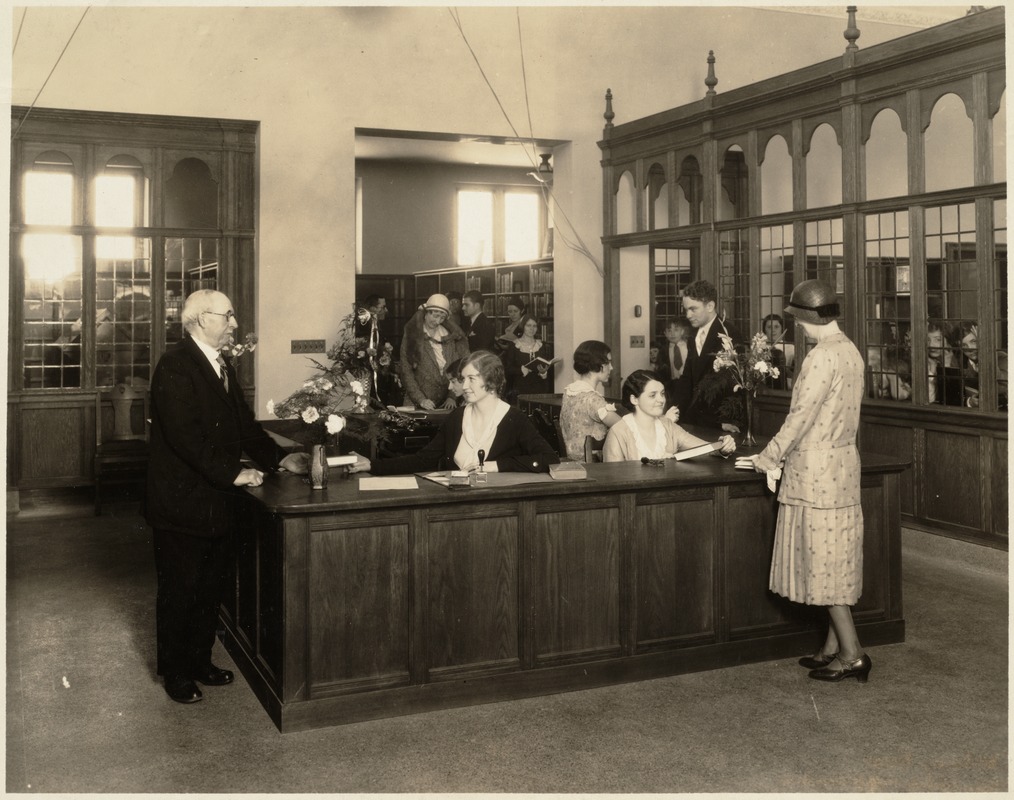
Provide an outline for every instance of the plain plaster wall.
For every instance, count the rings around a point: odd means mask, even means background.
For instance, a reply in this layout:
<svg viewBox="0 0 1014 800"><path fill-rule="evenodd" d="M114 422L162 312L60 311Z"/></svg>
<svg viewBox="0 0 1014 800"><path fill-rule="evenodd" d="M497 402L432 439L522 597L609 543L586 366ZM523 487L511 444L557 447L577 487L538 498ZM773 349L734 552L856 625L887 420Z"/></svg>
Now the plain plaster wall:
<svg viewBox="0 0 1014 800"><path fill-rule="evenodd" d="M456 191L471 185L499 184L535 189L540 185L527 174L531 169L375 160L359 160L356 169L357 177L362 179L363 273L401 274L456 266Z"/></svg>
<svg viewBox="0 0 1014 800"><path fill-rule="evenodd" d="M708 49L716 51L719 92L842 54L845 9L823 16L737 7L419 7L91 7L60 58L85 9L81 6L13 8L5 24L18 34L12 64L12 103L46 107L259 120L258 351L258 415L265 416L264 401L285 397L307 374L305 358L287 353L290 338L331 338L355 293L355 127L532 136L572 142L554 151L556 214L556 338L562 354L584 339L603 337L601 260L602 188L599 150L606 88L612 88L617 124L703 97ZM864 22L860 11L861 48L905 34L910 28ZM508 124L461 37L454 13L514 127ZM519 44L519 20L523 37L524 79Z"/></svg>

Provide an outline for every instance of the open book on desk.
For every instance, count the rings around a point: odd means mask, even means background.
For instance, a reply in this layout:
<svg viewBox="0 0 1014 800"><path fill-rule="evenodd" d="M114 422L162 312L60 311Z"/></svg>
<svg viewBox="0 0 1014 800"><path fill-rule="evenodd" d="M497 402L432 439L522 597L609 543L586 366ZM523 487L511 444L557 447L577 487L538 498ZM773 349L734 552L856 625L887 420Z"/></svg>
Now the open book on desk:
<svg viewBox="0 0 1014 800"><path fill-rule="evenodd" d="M701 445L677 452L674 457L677 461L681 461L703 455L712 453L720 449L723 445L722 441L718 441Z"/></svg>

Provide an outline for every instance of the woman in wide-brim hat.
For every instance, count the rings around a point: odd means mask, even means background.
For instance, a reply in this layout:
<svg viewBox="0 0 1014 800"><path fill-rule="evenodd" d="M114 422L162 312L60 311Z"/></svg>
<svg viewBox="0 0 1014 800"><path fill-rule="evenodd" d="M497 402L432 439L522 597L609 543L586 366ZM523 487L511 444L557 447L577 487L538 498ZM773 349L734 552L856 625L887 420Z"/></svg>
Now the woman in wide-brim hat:
<svg viewBox="0 0 1014 800"><path fill-rule="evenodd" d="M863 391L864 365L859 351L838 327L839 306L835 290L823 281L811 280L796 285L784 313L793 316L808 338L817 342L803 360L793 387L790 411L782 426L760 454L748 458L757 471L776 475L780 467L779 505L769 584L771 590L795 602L828 607L829 630L822 648L798 662L811 670L810 678L836 682L852 676L866 683L872 663L861 647L849 608L859 600L862 588L863 554L863 519L860 501L860 460L856 442Z"/></svg>
<svg viewBox="0 0 1014 800"><path fill-rule="evenodd" d="M449 319L450 303L445 295L437 293L430 296L408 322L403 332L400 354L401 377L407 399L420 408L431 410L441 407L454 409L457 399L449 394L448 381L444 373L445 366L469 354L467 339L459 326Z"/></svg>

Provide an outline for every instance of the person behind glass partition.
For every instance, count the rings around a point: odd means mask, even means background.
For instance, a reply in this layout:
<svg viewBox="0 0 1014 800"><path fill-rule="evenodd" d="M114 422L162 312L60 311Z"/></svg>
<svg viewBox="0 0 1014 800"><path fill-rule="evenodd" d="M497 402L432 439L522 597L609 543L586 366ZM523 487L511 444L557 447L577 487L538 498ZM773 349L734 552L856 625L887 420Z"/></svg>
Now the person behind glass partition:
<svg viewBox="0 0 1014 800"><path fill-rule="evenodd" d="M928 402L952 405L963 405L962 392L958 375L959 363L955 353L949 342L950 327L944 323L936 320L928 320L927 325L927 362Z"/></svg>
<svg viewBox="0 0 1014 800"><path fill-rule="evenodd" d="M793 388L789 411L784 423L760 454L736 461L768 475L769 484L780 478L779 503L769 583L770 590L795 602L828 608L829 626L824 644L812 655L799 660L800 665L810 669L809 678L836 682L852 676L866 683L873 664L860 645L850 609L861 596L863 573L863 517L860 494L861 464L856 442L863 394L864 366L860 352L838 327L840 311L834 288L820 280L807 280L794 288L784 313L793 316L809 340L817 342L801 363Z"/></svg>
<svg viewBox="0 0 1014 800"><path fill-rule="evenodd" d="M608 430L620 420L615 405L606 401L603 395L602 387L609 379L613 368L610 348L605 343L595 340L588 340L579 344L573 355L573 367L578 379L564 388L560 416L560 424L567 456L578 461L584 460L584 442L587 435L599 441L604 441Z"/></svg>
<svg viewBox="0 0 1014 800"><path fill-rule="evenodd" d="M639 461L643 458L654 459L672 458L677 452L706 444L705 440L691 434L665 415L666 393L662 383L650 370L636 370L623 382L621 402L631 413L623 417L620 422L609 429L603 449L603 462ZM731 453L737 448L732 436L723 435L720 440L722 444L720 452Z"/></svg>
<svg viewBox="0 0 1014 800"><path fill-rule="evenodd" d="M794 368L795 351L793 342L785 340L792 338L787 334L783 317L775 312L763 317L762 328L767 340L768 344L772 346L772 362L779 370L779 377L770 381L771 388L784 389L791 388L791 373Z"/></svg>
<svg viewBox="0 0 1014 800"><path fill-rule="evenodd" d="M956 336L960 337L958 341L960 352L962 375L965 393L965 406L975 408L980 406L979 387L979 367L978 324L974 321L964 321L959 325ZM1001 349L997 354L997 383L998 407L1002 410L1007 408L1008 380L1007 353Z"/></svg>
<svg viewBox="0 0 1014 800"><path fill-rule="evenodd" d="M559 457L548 442L543 439L525 414L501 399L506 383L503 365L499 357L488 351L476 351L461 359L460 375L463 388L464 405L452 411L435 437L417 453L396 458L371 460L359 455L350 472L369 472L375 475L405 474L438 469L455 469L473 472L480 468L480 450L484 453L483 469L487 472L548 472L550 464L559 463Z"/></svg>

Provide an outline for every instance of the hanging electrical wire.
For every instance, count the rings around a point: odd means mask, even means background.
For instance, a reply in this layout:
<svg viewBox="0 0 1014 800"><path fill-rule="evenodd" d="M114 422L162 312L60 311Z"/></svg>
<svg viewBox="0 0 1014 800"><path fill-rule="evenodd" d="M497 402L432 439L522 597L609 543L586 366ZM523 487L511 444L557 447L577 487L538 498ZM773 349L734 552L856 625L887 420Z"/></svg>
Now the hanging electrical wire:
<svg viewBox="0 0 1014 800"><path fill-rule="evenodd" d="M533 152L523 149L535 170L529 174L539 182L548 209L557 208L572 232L574 239L569 238L558 225L554 229L561 242L573 251L583 256L591 262L600 276L604 278L604 270L596 258L583 242L579 234L557 198L550 184L539 175L536 158L536 143L532 124L523 49L523 44L519 9L516 13L525 101L529 125L529 139ZM498 95L485 73L480 62L465 33L456 9L448 8L449 13L452 18L482 77L493 96L507 123L517 139L523 139L511 120Z"/></svg>
<svg viewBox="0 0 1014 800"><path fill-rule="evenodd" d="M87 5L78 22L60 53L46 78L12 136L12 140L16 138L38 100L59 64L81 25L84 19L91 7Z"/></svg>
<svg viewBox="0 0 1014 800"><path fill-rule="evenodd" d="M16 52L17 46L27 13L27 8L25 8L22 14L14 41L12 49L12 56Z"/></svg>

